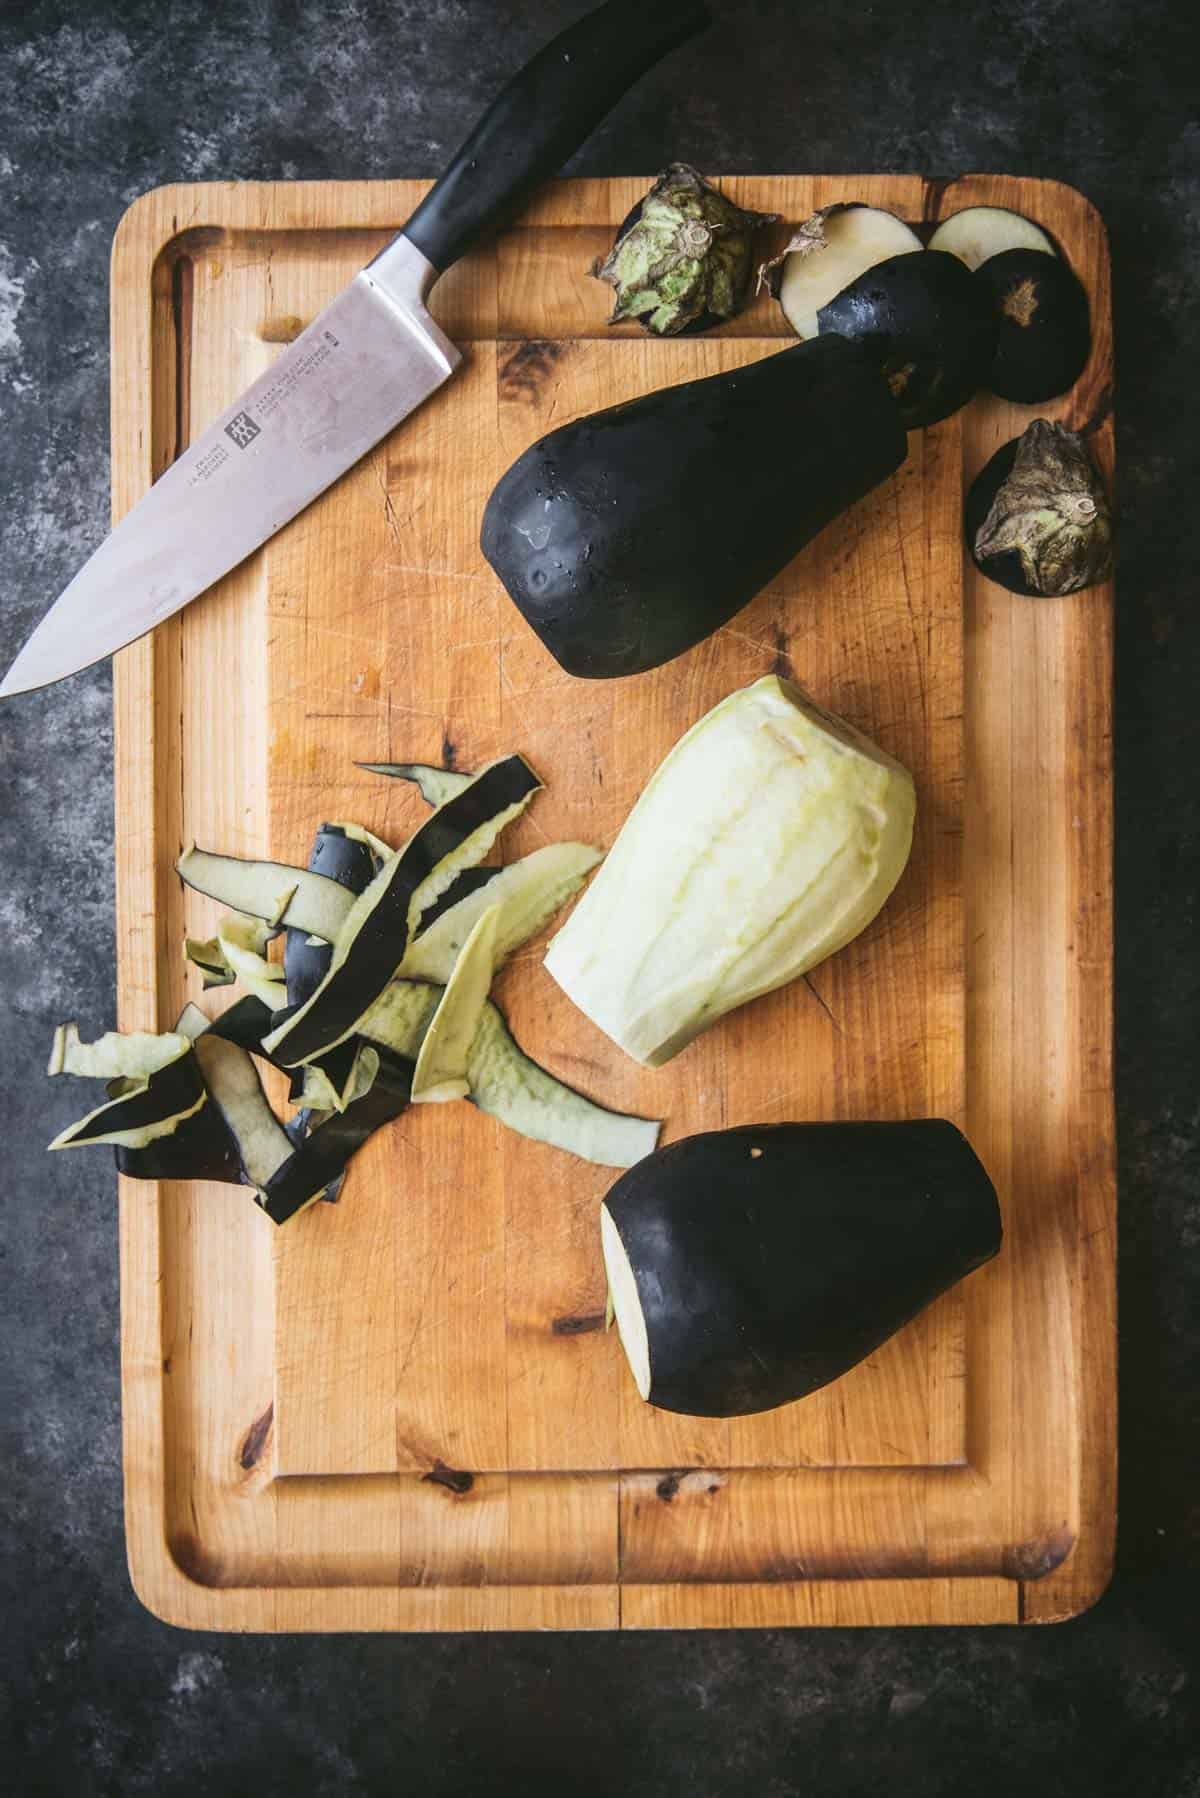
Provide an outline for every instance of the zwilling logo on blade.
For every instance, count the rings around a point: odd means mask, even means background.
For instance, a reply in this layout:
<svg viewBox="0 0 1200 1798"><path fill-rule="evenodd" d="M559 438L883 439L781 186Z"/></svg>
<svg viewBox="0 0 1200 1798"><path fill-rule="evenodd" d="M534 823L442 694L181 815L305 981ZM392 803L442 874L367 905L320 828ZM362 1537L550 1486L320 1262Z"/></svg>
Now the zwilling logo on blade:
<svg viewBox="0 0 1200 1798"><path fill-rule="evenodd" d="M257 425L246 411L239 411L225 428L225 432L239 448L245 449L261 432L261 428Z"/></svg>

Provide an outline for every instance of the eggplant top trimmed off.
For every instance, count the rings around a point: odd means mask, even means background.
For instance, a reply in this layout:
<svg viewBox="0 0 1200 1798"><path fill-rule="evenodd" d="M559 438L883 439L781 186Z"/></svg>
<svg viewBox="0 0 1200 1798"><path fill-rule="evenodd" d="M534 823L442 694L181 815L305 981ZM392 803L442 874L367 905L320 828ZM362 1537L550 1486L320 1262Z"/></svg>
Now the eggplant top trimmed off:
<svg viewBox="0 0 1200 1798"><path fill-rule="evenodd" d="M989 578L1017 595L1062 597L1108 579L1113 569L1113 519L1107 493L1082 437L1056 422L1035 418L1020 437L1000 447L973 482L965 503L965 540L976 566Z"/></svg>
<svg viewBox="0 0 1200 1798"><path fill-rule="evenodd" d="M747 367L664 389L569 423L536 442L506 471L488 501L482 524L481 549L525 618L568 674L589 678L624 676L649 670L685 652L733 617L820 530L899 467L908 449L903 425L868 351L842 338L808 340Z"/></svg>
<svg viewBox="0 0 1200 1798"><path fill-rule="evenodd" d="M820 334L836 333L855 340L866 348L880 367L908 430L934 424L961 408L988 379L996 347L996 323L986 296L964 264L953 254L927 250L919 254L900 254L873 266L820 308L817 314Z"/></svg>
<svg viewBox="0 0 1200 1798"><path fill-rule="evenodd" d="M852 1368L950 1286L998 1253L1003 1229L992 1182L964 1136L947 1121L804 1123L741 1127L687 1138L657 1151L617 1180L601 1207L602 1237L611 1298L624 1347L642 1396L661 1408L690 1415L729 1416L757 1413L802 1398Z"/></svg>
<svg viewBox="0 0 1200 1798"><path fill-rule="evenodd" d="M982 289L996 324L996 345L987 384L997 396L1021 404L1038 404L1067 391L1079 377L1087 363L1091 345L1089 304L1084 287L1063 259L1034 249L1012 248L987 259L971 277Z"/></svg>

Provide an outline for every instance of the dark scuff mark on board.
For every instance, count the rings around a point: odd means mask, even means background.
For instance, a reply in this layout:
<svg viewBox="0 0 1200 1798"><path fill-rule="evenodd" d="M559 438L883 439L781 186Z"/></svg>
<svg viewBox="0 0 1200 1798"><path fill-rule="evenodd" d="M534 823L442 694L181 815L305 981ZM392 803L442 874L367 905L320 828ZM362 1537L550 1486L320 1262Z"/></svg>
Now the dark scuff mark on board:
<svg viewBox="0 0 1200 1798"><path fill-rule="evenodd" d="M457 1496L464 1496L472 1490L474 1483L474 1475L469 1472L451 1468L438 1458L431 1470L422 1476L423 1482L440 1486Z"/></svg>
<svg viewBox="0 0 1200 1798"><path fill-rule="evenodd" d="M259 325L258 335L261 341L274 344L287 344L295 341L305 327L303 319L292 313L265 317Z"/></svg>
<svg viewBox="0 0 1200 1798"><path fill-rule="evenodd" d="M1065 1522L1041 1535L1007 1547L1002 1555L1001 1570L1005 1578L1024 1581L1033 1581L1042 1579L1059 1567L1067 1558L1075 1546L1076 1536Z"/></svg>
<svg viewBox="0 0 1200 1798"><path fill-rule="evenodd" d="M552 1333L557 1336L574 1336L600 1330L604 1327L605 1316L604 1312L559 1316L553 1319L551 1327Z"/></svg>
<svg viewBox="0 0 1200 1798"><path fill-rule="evenodd" d="M956 184L961 177L955 175L951 176L934 177L926 176L923 180L922 222L928 225L935 225L940 221L941 213L947 191Z"/></svg>
<svg viewBox="0 0 1200 1798"><path fill-rule="evenodd" d="M1096 434L1105 424L1113 413L1114 393L1113 387L1110 382L1104 386L1097 399L1094 409L1085 421L1078 428L1078 436L1087 437Z"/></svg>
<svg viewBox="0 0 1200 1798"><path fill-rule="evenodd" d="M444 730L441 747L442 765L447 770L454 771L456 767L457 748L448 730Z"/></svg>
<svg viewBox="0 0 1200 1798"><path fill-rule="evenodd" d="M567 349L566 343L533 339L518 344L501 365L498 372L499 397L510 399L518 398L536 402L545 383L553 377L558 362Z"/></svg>
<svg viewBox="0 0 1200 1798"><path fill-rule="evenodd" d="M666 1474L659 1480L656 1486L656 1493L659 1499L668 1504L674 1500L686 1475L685 1471L673 1471Z"/></svg>
<svg viewBox="0 0 1200 1798"><path fill-rule="evenodd" d="M789 653L790 639L782 624L776 623L772 629L771 635L774 651L770 672L778 678L788 680L793 678Z"/></svg>
<svg viewBox="0 0 1200 1798"><path fill-rule="evenodd" d="M267 1446L273 1422L274 1406L272 1401L265 1410L250 1426L241 1442L238 1455L238 1464L246 1472L252 1471L262 1459Z"/></svg>

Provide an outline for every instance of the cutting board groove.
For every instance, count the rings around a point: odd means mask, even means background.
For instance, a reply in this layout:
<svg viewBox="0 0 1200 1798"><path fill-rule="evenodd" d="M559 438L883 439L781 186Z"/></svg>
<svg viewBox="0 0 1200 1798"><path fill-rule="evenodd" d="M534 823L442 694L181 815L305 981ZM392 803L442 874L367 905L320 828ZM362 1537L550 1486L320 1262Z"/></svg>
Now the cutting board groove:
<svg viewBox="0 0 1200 1798"><path fill-rule="evenodd" d="M812 976L724 1021L659 1074L635 1068L565 1002L530 947L502 977L501 998L519 1039L558 1073L610 1103L667 1118L667 1134L787 1117L947 1116L966 1127L998 1184L1007 1224L1005 1253L826 1392L760 1419L678 1419L640 1404L603 1316L595 1205L612 1178L456 1106L415 1109L358 1156L339 1207L318 1206L278 1233L234 1188L123 1185L121 1211L127 1535L134 1584L152 1610L182 1625L238 1629L633 1627L1042 1620L1075 1613L1104 1587L1113 1533L1113 1138L1111 1108L1111 590L1052 604L1015 600L978 577L960 548L963 483L1032 413L987 398L912 440L905 468L806 551L725 630L663 671L613 684L569 681L528 632L477 552L478 517L495 478L527 442L576 413L772 353L788 329L765 296L719 334L664 344L604 323L609 294L585 272L644 184L624 180L554 183L518 228L450 273L434 295L440 321L468 352L456 380L249 563L116 663L119 930L123 1027L164 1028L192 989L179 952L184 933L208 934L213 908L179 889L170 867L181 841L302 861L322 819L354 818L397 842L421 816L412 791L359 773L355 760L449 759L465 767L520 748L547 784L503 848L506 857L565 834L607 845L666 748L720 696L771 669L792 675L902 758L917 778L920 817L911 868L873 930ZM180 186L146 195L124 219L113 254L114 508L116 517L375 251L425 188L406 183ZM1111 475L1111 344L1105 235L1093 210L1070 188L1001 178L741 178L725 184L741 202L796 221L830 199L862 198L920 221L977 202L1018 206L1052 230L1089 288L1096 336L1091 364L1074 392L1043 411L1083 426Z"/></svg>

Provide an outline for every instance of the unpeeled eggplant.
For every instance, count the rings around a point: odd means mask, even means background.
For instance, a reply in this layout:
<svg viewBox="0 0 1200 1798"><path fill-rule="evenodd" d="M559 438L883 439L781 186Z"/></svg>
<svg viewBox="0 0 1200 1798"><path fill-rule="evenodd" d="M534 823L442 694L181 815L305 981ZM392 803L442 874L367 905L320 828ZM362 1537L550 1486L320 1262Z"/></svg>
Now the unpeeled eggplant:
<svg viewBox="0 0 1200 1798"><path fill-rule="evenodd" d="M678 656L728 621L823 528L900 466L908 448L903 424L870 352L836 335L807 341L744 368L671 387L576 420L536 442L503 475L484 510L480 547L519 609L568 674L601 679L644 672Z"/></svg>
<svg viewBox="0 0 1200 1798"><path fill-rule="evenodd" d="M612 1303L621 1339L641 1396L662 1409L704 1417L757 1413L802 1398L850 1370L944 1291L999 1252L1002 1232L997 1198L986 1172L963 1134L943 1119L902 1122L798 1123L742 1127L686 1138L645 1158L616 1182L601 1207L602 1243Z"/></svg>

